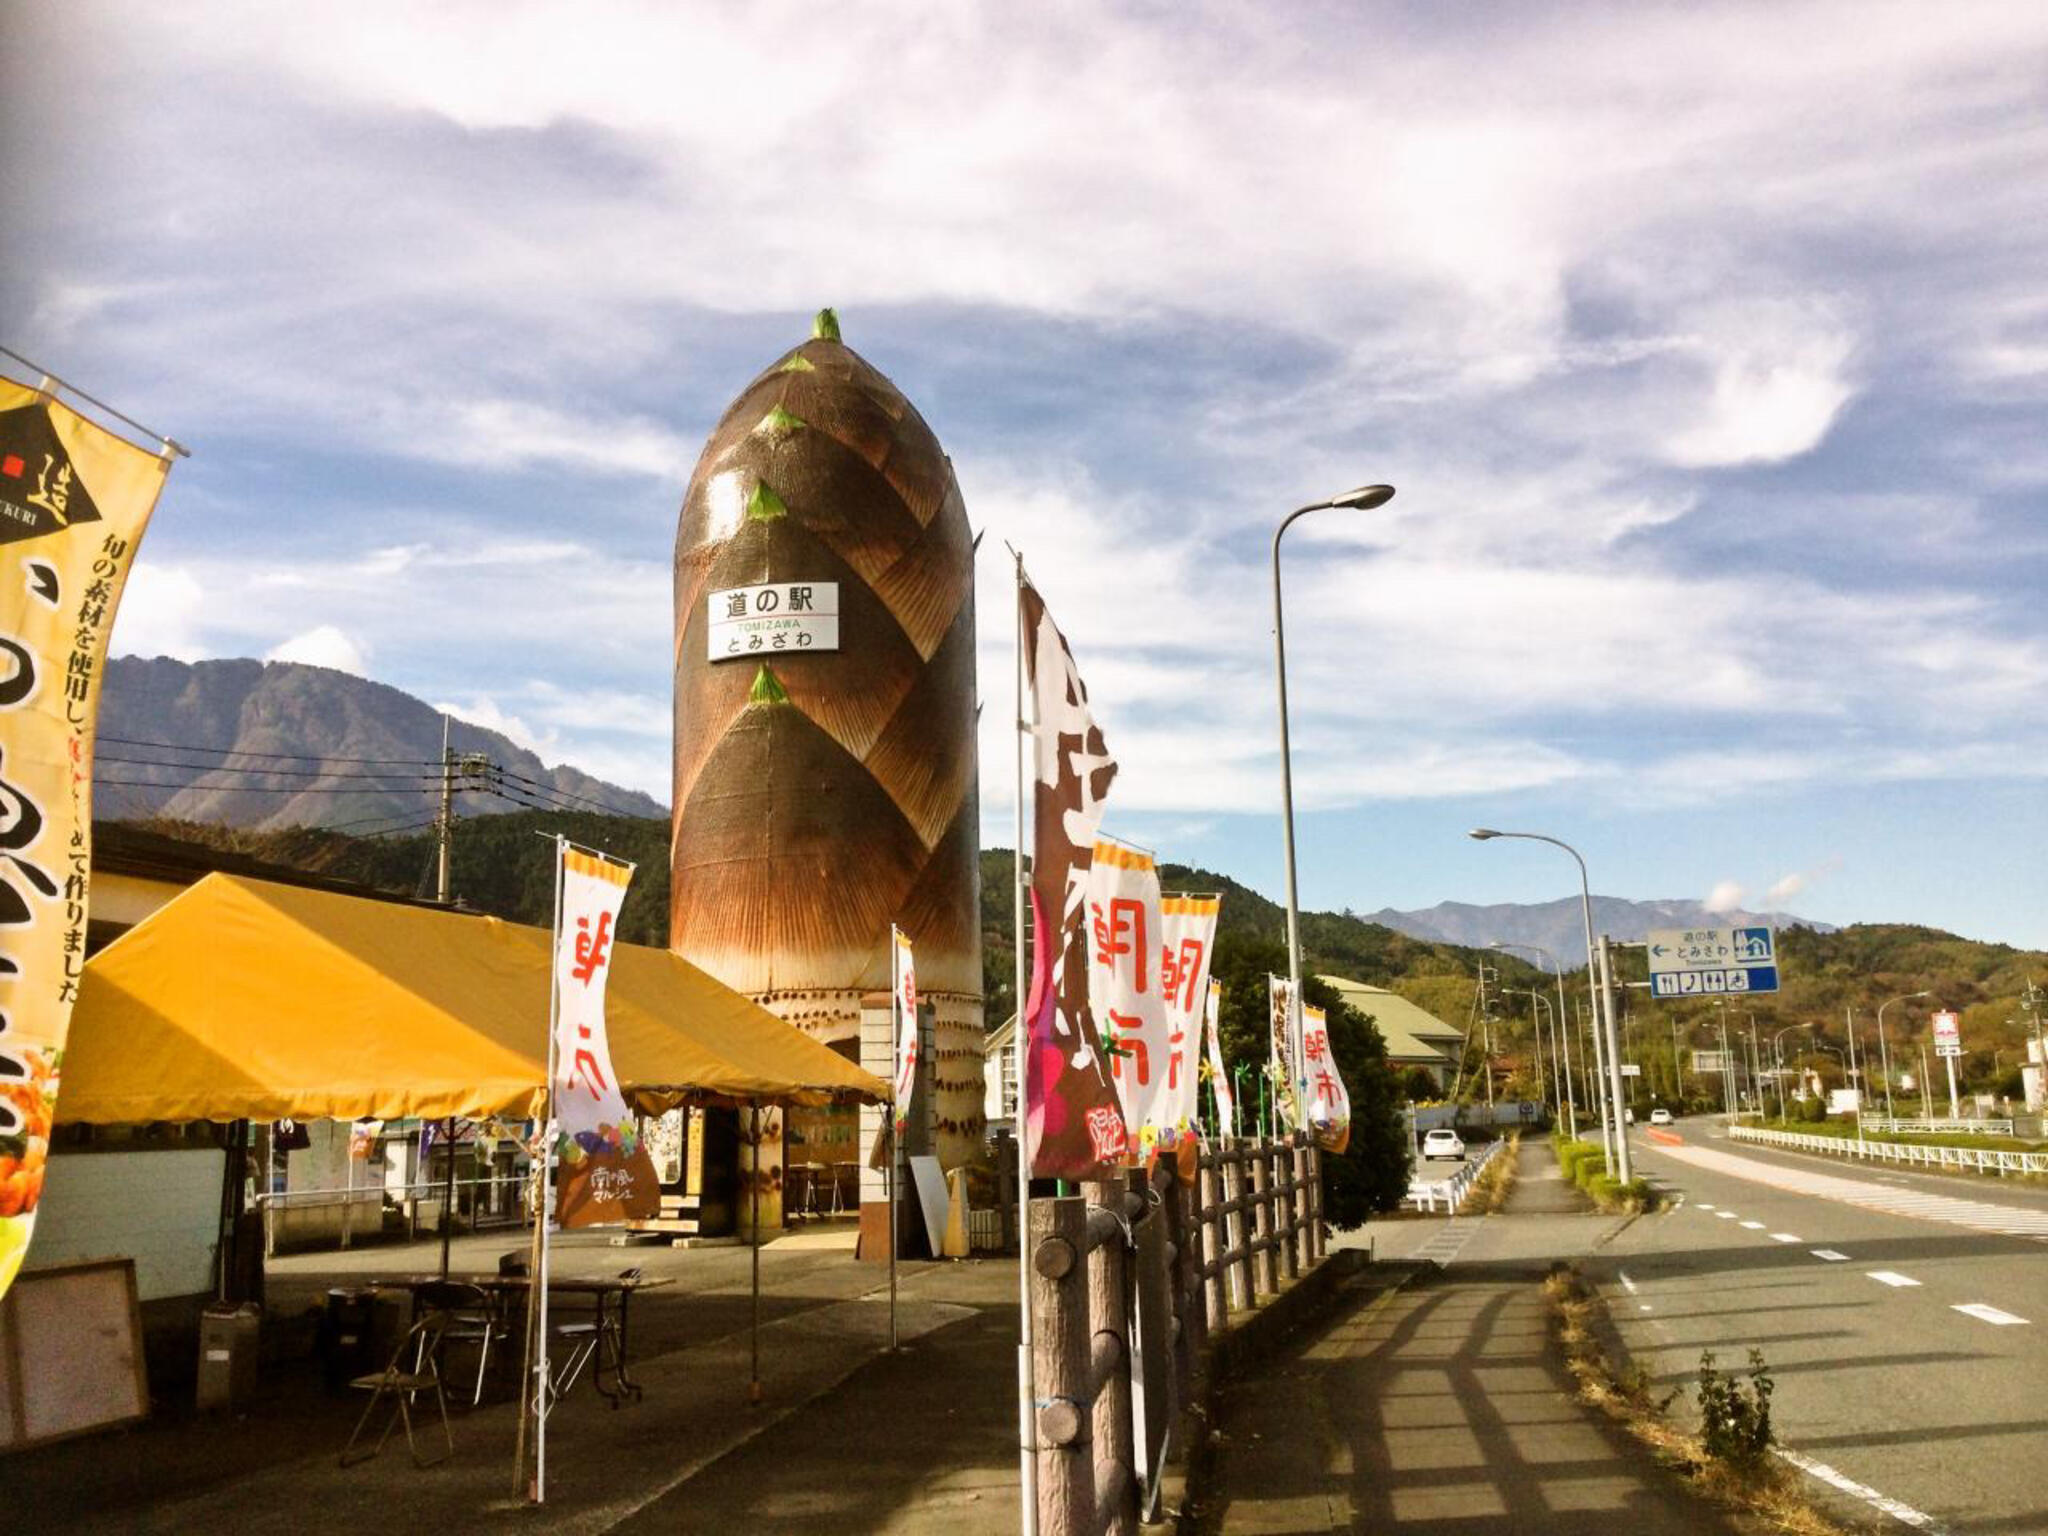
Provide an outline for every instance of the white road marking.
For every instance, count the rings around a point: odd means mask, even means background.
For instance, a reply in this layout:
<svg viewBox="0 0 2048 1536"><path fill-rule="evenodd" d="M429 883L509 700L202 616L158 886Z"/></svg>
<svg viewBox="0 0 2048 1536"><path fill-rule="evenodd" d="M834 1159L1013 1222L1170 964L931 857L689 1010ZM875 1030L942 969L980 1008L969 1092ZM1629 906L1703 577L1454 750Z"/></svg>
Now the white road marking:
<svg viewBox="0 0 2048 1536"><path fill-rule="evenodd" d="M1770 1234L1773 1239L1782 1243L1791 1244L1798 1244L1803 1240L1793 1234L1779 1232Z"/></svg>
<svg viewBox="0 0 2048 1536"><path fill-rule="evenodd" d="M1866 1272L1868 1277L1892 1287L1917 1287L1922 1283L1900 1273L1889 1271Z"/></svg>
<svg viewBox="0 0 2048 1536"><path fill-rule="evenodd" d="M1625 1290L1632 1295L1637 1294L1638 1288L1636 1284L1625 1271L1618 1271L1618 1277Z"/></svg>
<svg viewBox="0 0 2048 1536"><path fill-rule="evenodd" d="M1839 1490L1863 1501L1882 1512L1931 1536L1948 1536L1947 1528L1933 1517L1858 1483L1831 1467L1783 1447L1773 1447L1773 1454Z"/></svg>
<svg viewBox="0 0 2048 1536"><path fill-rule="evenodd" d="M1716 1213L1719 1219L1736 1219L1737 1213L1726 1210L1722 1210Z"/></svg>
<svg viewBox="0 0 2048 1536"><path fill-rule="evenodd" d="M1991 1324L2005 1326L2026 1324L2027 1320L1983 1303L1956 1304L1952 1309Z"/></svg>
<svg viewBox="0 0 2048 1536"><path fill-rule="evenodd" d="M1751 1230L1762 1230L1766 1224L1759 1221L1750 1220L1739 1223L1743 1228Z"/></svg>
<svg viewBox="0 0 2048 1536"><path fill-rule="evenodd" d="M1685 1146L1659 1146L1660 1153L1694 1165L1772 1187L1833 1200L1872 1210L1968 1228L1976 1231L2048 1241L2048 1210L1958 1197L1768 1162L1731 1152Z"/></svg>
<svg viewBox="0 0 2048 1536"><path fill-rule="evenodd" d="M1848 1255L1831 1249L1810 1250L1816 1258L1831 1262L1843 1262L1848 1260Z"/></svg>
<svg viewBox="0 0 2048 1536"><path fill-rule="evenodd" d="M1716 1209L1715 1205L1704 1202L1700 1202L1698 1208L1703 1211L1712 1211Z"/></svg>

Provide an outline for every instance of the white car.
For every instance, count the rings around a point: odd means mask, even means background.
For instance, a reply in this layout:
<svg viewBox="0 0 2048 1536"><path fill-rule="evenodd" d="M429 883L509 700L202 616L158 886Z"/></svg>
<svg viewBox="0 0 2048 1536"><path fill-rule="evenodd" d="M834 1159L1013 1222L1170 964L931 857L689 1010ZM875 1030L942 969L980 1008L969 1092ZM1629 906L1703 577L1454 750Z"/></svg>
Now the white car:
<svg viewBox="0 0 2048 1536"><path fill-rule="evenodd" d="M1465 1144L1453 1129L1437 1128L1427 1132L1422 1143L1422 1156L1424 1160L1447 1158L1462 1160L1465 1155Z"/></svg>
<svg viewBox="0 0 2048 1536"><path fill-rule="evenodd" d="M1652 1110L1649 1123L1654 1126L1667 1126L1673 1124L1673 1116L1669 1110L1661 1107Z"/></svg>

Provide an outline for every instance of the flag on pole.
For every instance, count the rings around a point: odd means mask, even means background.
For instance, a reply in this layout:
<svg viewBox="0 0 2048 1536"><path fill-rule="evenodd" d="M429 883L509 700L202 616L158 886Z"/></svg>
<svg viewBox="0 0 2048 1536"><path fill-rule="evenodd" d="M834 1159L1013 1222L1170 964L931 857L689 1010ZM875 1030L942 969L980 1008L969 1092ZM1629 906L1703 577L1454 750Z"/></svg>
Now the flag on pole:
<svg viewBox="0 0 2048 1536"><path fill-rule="evenodd" d="M0 1296L4 1296L26 1256L43 1187L65 1041L85 958L90 886L93 766L97 711L109 635L135 553L170 466L170 459L117 437L41 390L0 379L0 985Z"/></svg>
<svg viewBox="0 0 2048 1536"><path fill-rule="evenodd" d="M1090 1005L1084 907L1096 830L1117 768L1088 709L1087 693L1069 648L1036 590L1020 573L1020 622L1032 719L1021 724L1033 736L1033 856L1032 867L1033 967L1022 1036L1028 1165L1033 1176L1084 1179L1104 1177L1124 1162L1130 1140Z"/></svg>
<svg viewBox="0 0 2048 1536"><path fill-rule="evenodd" d="M558 842L561 915L556 935L555 971L558 999L553 1090L561 1177L557 1190L556 1220L565 1229L659 1215L659 1180L619 1087L609 1053L604 1003L619 910L634 868Z"/></svg>
<svg viewBox="0 0 2048 1536"><path fill-rule="evenodd" d="M1222 982L1212 979L1208 982L1205 1015L1206 1057L1219 1135L1235 1139L1238 1133L1235 1098L1220 1046L1219 1024L1222 989Z"/></svg>
<svg viewBox="0 0 2048 1536"><path fill-rule="evenodd" d="M1350 1101L1331 1046L1325 1010L1307 1005L1303 1011L1304 1095L1309 1129L1320 1147L1334 1154L1342 1154L1348 1145L1350 1118Z"/></svg>
<svg viewBox="0 0 2048 1536"><path fill-rule="evenodd" d="M1192 1081L1191 1064L1171 1047L1163 978L1158 965L1163 928L1157 867L1152 854L1100 835L1093 844L1086 907L1090 934L1089 1003L1111 1061L1111 1070L1125 1125L1135 1140L1138 1159L1147 1161L1161 1141L1160 1102L1169 1087Z"/></svg>
<svg viewBox="0 0 2048 1536"><path fill-rule="evenodd" d="M915 1084L919 1055L918 997L912 945L909 936L892 926L893 946L893 988L897 1025L893 1113L895 1130L899 1145L906 1131Z"/></svg>
<svg viewBox="0 0 2048 1536"><path fill-rule="evenodd" d="M1199 1112L1196 1065L1200 1056L1203 1006L1206 1000L1220 897L1179 894L1161 898L1162 940L1160 970L1167 1017L1168 1079L1155 1103L1153 1117L1161 1141L1169 1145L1193 1131Z"/></svg>
<svg viewBox="0 0 2048 1536"><path fill-rule="evenodd" d="M1300 1010L1292 1006L1290 979L1269 974L1269 1012L1276 1125L1292 1131L1308 1129L1303 1098L1303 1053L1299 1030Z"/></svg>

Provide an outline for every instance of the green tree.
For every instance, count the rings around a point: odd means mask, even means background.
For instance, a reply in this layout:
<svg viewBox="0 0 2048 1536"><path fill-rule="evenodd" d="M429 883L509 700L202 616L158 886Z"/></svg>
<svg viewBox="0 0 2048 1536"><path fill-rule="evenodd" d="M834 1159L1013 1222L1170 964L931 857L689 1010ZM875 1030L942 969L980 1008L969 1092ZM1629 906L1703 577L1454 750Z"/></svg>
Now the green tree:
<svg viewBox="0 0 2048 1536"><path fill-rule="evenodd" d="M1344 1154L1324 1157L1324 1214L1339 1229L1355 1228L1374 1213L1396 1210L1408 1185L1410 1156L1399 1077L1387 1061L1384 1042L1371 1018L1344 1004L1334 991L1310 975L1304 982L1304 999L1328 1013L1332 1047L1352 1103L1351 1139ZM1287 957L1284 945L1254 934L1219 933L1211 972L1224 988L1218 1033L1228 1069L1246 1066L1261 1074L1270 1058L1268 976L1286 974ZM1246 1099L1239 1111L1247 1124L1260 1105L1248 1077Z"/></svg>

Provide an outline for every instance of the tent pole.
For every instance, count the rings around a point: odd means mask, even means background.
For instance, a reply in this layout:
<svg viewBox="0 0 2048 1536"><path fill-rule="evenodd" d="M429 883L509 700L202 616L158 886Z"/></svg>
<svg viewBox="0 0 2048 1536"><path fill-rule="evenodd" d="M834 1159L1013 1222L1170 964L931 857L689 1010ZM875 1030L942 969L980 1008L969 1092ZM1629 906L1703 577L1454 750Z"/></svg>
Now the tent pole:
<svg viewBox="0 0 2048 1536"><path fill-rule="evenodd" d="M450 1252L455 1201L454 1119L452 1115L445 1119L443 1126L443 1150L447 1165L442 1216L441 1277L445 1282L450 1272Z"/></svg>
<svg viewBox="0 0 2048 1536"><path fill-rule="evenodd" d="M897 1250L899 1242L897 1179L898 1150L894 1116L895 1108L892 1102L889 1108L890 1115L888 1189L889 1211L890 1350L894 1353L899 1347L897 1304Z"/></svg>
<svg viewBox="0 0 2048 1536"><path fill-rule="evenodd" d="M750 1105L753 1166L750 1179L751 1225L751 1282L750 1375L749 1404L759 1404L763 1397L759 1368L760 1301L760 1185L762 1181L760 1111L758 1100Z"/></svg>

